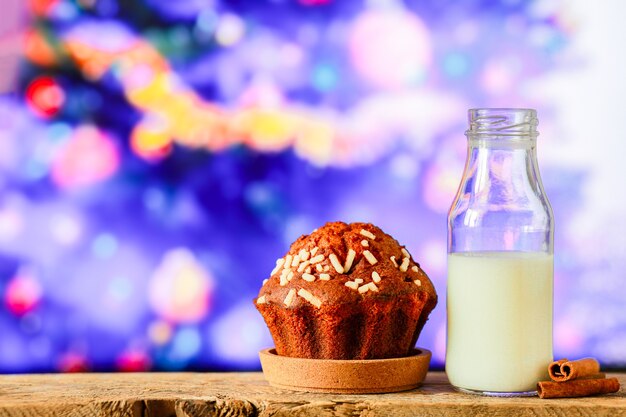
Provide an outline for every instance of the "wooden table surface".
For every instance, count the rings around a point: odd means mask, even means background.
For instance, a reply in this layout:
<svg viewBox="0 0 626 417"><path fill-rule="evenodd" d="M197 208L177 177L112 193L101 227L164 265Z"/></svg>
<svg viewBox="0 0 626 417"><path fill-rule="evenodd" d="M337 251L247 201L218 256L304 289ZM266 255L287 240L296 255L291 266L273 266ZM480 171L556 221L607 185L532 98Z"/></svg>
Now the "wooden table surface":
<svg viewBox="0 0 626 417"><path fill-rule="evenodd" d="M573 399L542 400L538 398L491 398L458 393L452 389L443 373L430 372L422 388L401 393L374 395L345 395L305 393L276 389L269 386L260 373L165 373L0 375L0 417L61 416L197 417L204 416L392 416L564 416L626 416L626 374L610 374L619 378L622 388L618 393L604 396Z"/></svg>

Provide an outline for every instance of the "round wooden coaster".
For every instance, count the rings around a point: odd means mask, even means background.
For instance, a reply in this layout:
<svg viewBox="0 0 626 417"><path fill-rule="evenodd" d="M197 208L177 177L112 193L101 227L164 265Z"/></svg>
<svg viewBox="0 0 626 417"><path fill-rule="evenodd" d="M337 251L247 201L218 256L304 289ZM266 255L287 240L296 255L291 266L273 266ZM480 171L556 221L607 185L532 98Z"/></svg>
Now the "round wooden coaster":
<svg viewBox="0 0 626 417"><path fill-rule="evenodd" d="M431 351L417 347L410 356L399 358L364 360L342 360L308 359L279 356L274 348L260 350L260 358L264 375L269 384L275 387L300 391L353 394L380 393L385 393L409 390L417 387L422 383L427 373L431 357Z"/></svg>

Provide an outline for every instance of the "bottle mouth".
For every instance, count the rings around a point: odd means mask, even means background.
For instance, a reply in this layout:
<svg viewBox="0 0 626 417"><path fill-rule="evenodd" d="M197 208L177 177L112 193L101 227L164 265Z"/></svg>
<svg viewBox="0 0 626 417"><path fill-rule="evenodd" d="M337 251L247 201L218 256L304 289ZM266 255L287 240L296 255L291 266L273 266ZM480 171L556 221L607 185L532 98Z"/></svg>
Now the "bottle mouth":
<svg viewBox="0 0 626 417"><path fill-rule="evenodd" d="M519 136L533 138L538 135L537 128L538 122L536 110L532 109L514 108L477 108L468 110L469 128L466 132L467 137L482 136Z"/></svg>

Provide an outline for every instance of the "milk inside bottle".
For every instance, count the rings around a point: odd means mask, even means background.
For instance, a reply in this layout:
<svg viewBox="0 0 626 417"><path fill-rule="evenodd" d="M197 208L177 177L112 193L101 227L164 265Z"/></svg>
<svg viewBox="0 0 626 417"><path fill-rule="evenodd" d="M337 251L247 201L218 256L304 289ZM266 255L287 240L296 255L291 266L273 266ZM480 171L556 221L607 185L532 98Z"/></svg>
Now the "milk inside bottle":
<svg viewBox="0 0 626 417"><path fill-rule="evenodd" d="M537 381L547 379L547 366L552 360L553 255L538 252L472 252L451 254L448 259L447 307L448 321L448 348L446 358L446 372L453 386L472 390L492 392L521 392L534 391Z"/></svg>

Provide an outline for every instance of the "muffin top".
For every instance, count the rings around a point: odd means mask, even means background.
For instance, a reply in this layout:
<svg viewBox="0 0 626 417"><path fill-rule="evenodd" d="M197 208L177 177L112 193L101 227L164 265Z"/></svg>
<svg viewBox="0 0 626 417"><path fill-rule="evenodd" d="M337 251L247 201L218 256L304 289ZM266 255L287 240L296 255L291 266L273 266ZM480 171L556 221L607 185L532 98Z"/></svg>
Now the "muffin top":
<svg viewBox="0 0 626 417"><path fill-rule="evenodd" d="M265 303L278 305L288 308L297 308L304 305L311 305L318 308L323 306L358 302L367 297L390 298L424 291L429 294L429 299L437 299L434 287L426 274L412 258L409 252L392 237L374 225L367 223L355 223L331 222L307 235L303 235L292 244L287 254L276 261L276 265L269 278L263 281L263 285L255 302L260 305Z"/></svg>

